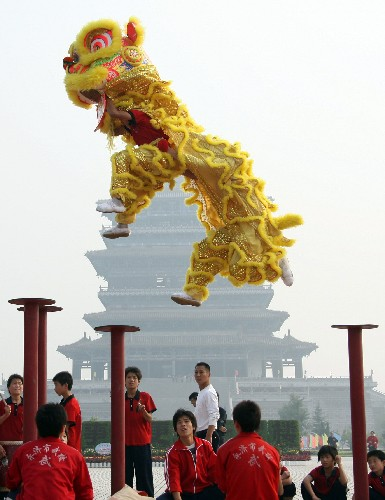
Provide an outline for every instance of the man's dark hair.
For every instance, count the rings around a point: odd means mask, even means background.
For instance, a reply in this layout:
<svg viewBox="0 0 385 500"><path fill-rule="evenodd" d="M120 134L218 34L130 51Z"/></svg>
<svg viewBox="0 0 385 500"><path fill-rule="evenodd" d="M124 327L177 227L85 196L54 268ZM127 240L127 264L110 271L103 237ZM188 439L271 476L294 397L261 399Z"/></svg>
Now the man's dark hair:
<svg viewBox="0 0 385 500"><path fill-rule="evenodd" d="M39 436L42 437L59 437L60 433L67 422L67 418L66 413L63 406L59 404L53 403L49 403L41 406L38 410L35 417L35 421L37 426Z"/></svg>
<svg viewBox="0 0 385 500"><path fill-rule="evenodd" d="M237 422L241 428L242 432L253 432L258 430L260 425L261 417L261 411L259 406L254 401L246 400L242 401L235 406L233 410L233 420Z"/></svg>
<svg viewBox="0 0 385 500"><path fill-rule="evenodd" d="M190 402L193 399L197 399L198 395L198 392L195 392L191 393L188 399L189 399Z"/></svg>
<svg viewBox="0 0 385 500"><path fill-rule="evenodd" d="M198 366L202 366L210 372L211 372L211 369L209 364L205 362L198 362L195 366L196 369Z"/></svg>
<svg viewBox="0 0 385 500"><path fill-rule="evenodd" d="M15 373L15 374L10 375L7 381L7 386L8 390L10 386L12 382L12 381L16 379L21 380L22 384L23 382L23 377L20 375Z"/></svg>
<svg viewBox="0 0 385 500"><path fill-rule="evenodd" d="M332 456L332 457L334 461L338 453L336 447L329 445L322 445L318 452L318 461L320 461L321 457L328 454Z"/></svg>
<svg viewBox="0 0 385 500"><path fill-rule="evenodd" d="M142 374L141 370L137 367L133 366L129 366L125 368L125 378L126 378L128 373L134 373L137 377L139 381L142 379Z"/></svg>
<svg viewBox="0 0 385 500"><path fill-rule="evenodd" d="M71 374L67 371L63 371L58 373L52 378L53 382L58 382L62 385L67 384L68 386L68 390L71 391L73 384L73 378Z"/></svg>
<svg viewBox="0 0 385 500"><path fill-rule="evenodd" d="M369 459L371 457L377 457L379 460L384 461L385 461L385 452L381 450L377 449L370 451L367 454L367 459Z"/></svg>
<svg viewBox="0 0 385 500"><path fill-rule="evenodd" d="M175 432L177 432L177 421L182 417L187 417L191 422L194 430L194 434L197 427L197 423L195 415L191 412L192 411L182 409L178 409L175 413L173 417L173 427Z"/></svg>

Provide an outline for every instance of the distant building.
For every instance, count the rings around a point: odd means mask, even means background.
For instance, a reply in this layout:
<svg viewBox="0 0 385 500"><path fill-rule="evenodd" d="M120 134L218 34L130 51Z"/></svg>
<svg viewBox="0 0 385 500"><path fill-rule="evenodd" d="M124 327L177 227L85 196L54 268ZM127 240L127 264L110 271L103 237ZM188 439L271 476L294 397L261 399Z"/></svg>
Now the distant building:
<svg viewBox="0 0 385 500"><path fill-rule="evenodd" d="M141 332L126 335L125 346L126 365L138 365L143 373L143 390L148 389L153 395L158 407L155 417L159 419L170 418L177 407L189 407L188 396L197 387L192 377L195 363L202 360L211 365L214 383L220 395L222 405L230 410L233 402L249 397L261 403L264 418L279 418L277 412L289 399L291 393L301 394L311 410L318 402L326 410L335 429L342 432L349 422L349 385L347 379L320 379L304 378L302 360L317 348L317 344L297 340L289 332L282 338L275 335L289 316L288 312L269 310L274 293L272 285L235 287L219 276L210 287L210 299L199 308L177 305L169 299L172 293L182 290L193 242L204 238L204 231L196 217L194 208L184 206L185 194L177 187L172 191L168 190L158 193L151 206L142 212L134 223L131 237L105 241L106 249L86 253L97 274L107 282L99 291L99 298L106 310L102 312L85 314L84 319L92 327L109 324L127 324L140 326ZM84 417L109 418L109 380L110 339L108 333L95 340L85 337L72 344L59 346L57 350L72 361L77 397L81 400ZM85 368L90 372L90 381L80 381ZM370 392L376 384L367 378L366 387Z"/></svg>

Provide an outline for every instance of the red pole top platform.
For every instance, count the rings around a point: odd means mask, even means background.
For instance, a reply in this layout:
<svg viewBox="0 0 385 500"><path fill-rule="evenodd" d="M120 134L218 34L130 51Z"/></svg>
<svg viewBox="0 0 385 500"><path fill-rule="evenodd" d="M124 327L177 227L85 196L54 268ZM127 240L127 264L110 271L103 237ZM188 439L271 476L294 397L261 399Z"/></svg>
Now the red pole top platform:
<svg viewBox="0 0 385 500"><path fill-rule="evenodd" d="M38 308L41 310L49 312L55 312L62 311L63 309L62 307L54 306L50 306L52 305L46 306L44 305ZM20 307L16 309L19 311L24 311L24 307Z"/></svg>
<svg viewBox="0 0 385 500"><path fill-rule="evenodd" d="M44 306L46 307L40 308L48 312L55 312L62 311L63 309L62 307L50 305L48 306Z"/></svg>
<svg viewBox="0 0 385 500"><path fill-rule="evenodd" d="M22 306L31 303L35 303L40 305L38 306L52 305L56 303L56 301L52 299L40 298L18 298L16 299L12 299L8 301L11 304L19 305Z"/></svg>
<svg viewBox="0 0 385 500"><path fill-rule="evenodd" d="M333 328L342 329L371 329L378 328L378 325L368 324L362 324L360 325L334 325L330 326Z"/></svg>
<svg viewBox="0 0 385 500"><path fill-rule="evenodd" d="M366 456L367 455L366 436L365 392L364 381L362 338L362 330L377 328L379 325L365 324L359 325L332 325L332 328L343 329L348 329L349 366L350 380L350 391L351 413L353 461L353 473L355 498L362 500L369 500L368 471Z"/></svg>
<svg viewBox="0 0 385 500"><path fill-rule="evenodd" d="M103 326L99 326L94 328L95 331L102 332L107 332L114 333L114 331L119 331L123 330L125 332L135 332L140 331L140 328L136 326L122 325L105 325Z"/></svg>

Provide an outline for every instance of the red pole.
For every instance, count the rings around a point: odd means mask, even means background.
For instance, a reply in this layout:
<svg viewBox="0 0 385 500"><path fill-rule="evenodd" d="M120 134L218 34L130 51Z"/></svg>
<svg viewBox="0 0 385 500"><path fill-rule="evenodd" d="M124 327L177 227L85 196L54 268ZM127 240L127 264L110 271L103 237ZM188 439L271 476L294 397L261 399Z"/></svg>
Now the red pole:
<svg viewBox="0 0 385 500"><path fill-rule="evenodd" d="M39 324L38 347L38 407L39 407L47 402L47 313L61 311L63 307L51 306L40 307L39 314Z"/></svg>
<svg viewBox="0 0 385 500"><path fill-rule="evenodd" d="M113 495L122 489L125 484L125 442L124 438L125 432L125 406L124 402L125 382L124 336L125 332L139 331L139 328L125 325L109 325L94 328L96 331L111 332L111 441L111 495Z"/></svg>
<svg viewBox="0 0 385 500"><path fill-rule="evenodd" d="M363 363L362 340L362 329L358 328L348 328L348 335L349 359L349 365L355 368L350 373L350 390L351 410L352 432L353 466L353 478L360 478L357 485L355 480L355 497L365 500L368 500L368 472L366 456L366 424L365 403L364 382Z"/></svg>
<svg viewBox="0 0 385 500"><path fill-rule="evenodd" d="M354 488L355 498L362 500L369 500L368 472L366 456L367 452L366 441L366 426L365 403L364 380L362 338L362 328L366 329L377 328L377 325L332 325L333 328L348 329L349 366L350 380L350 390L351 412L352 436L353 466Z"/></svg>
<svg viewBox="0 0 385 500"><path fill-rule="evenodd" d="M25 442L33 440L37 438L37 429L34 421L37 408L38 372L38 332L39 310L39 303L30 301L25 304L24 319L24 393L25 395L23 403L24 407L23 436L23 441Z"/></svg>
<svg viewBox="0 0 385 500"><path fill-rule="evenodd" d="M39 407L47 402L47 312L52 312L61 311L62 307L52 306L40 306L39 311L38 343L38 407ZM18 311L25 311L24 307L19 307Z"/></svg>
<svg viewBox="0 0 385 500"><path fill-rule="evenodd" d="M41 305L52 304L56 301L49 299L22 298L9 300L9 303L24 306L24 375L23 402L24 410L23 433L23 441L25 442L33 440L37 438L37 431L35 423L35 416L38 405L38 332L39 316L39 308Z"/></svg>
<svg viewBox="0 0 385 500"><path fill-rule="evenodd" d="M39 311L39 323L38 346L38 407L39 407L47 402L47 309L43 307Z"/></svg>
<svg viewBox="0 0 385 500"><path fill-rule="evenodd" d="M111 429L115 430L111 434L111 444L112 450L111 461L111 496L124 487L125 483L125 450L123 437L125 434L125 416L124 397L125 379L124 372L125 368L124 363L124 329L117 327L111 330L111 420Z"/></svg>

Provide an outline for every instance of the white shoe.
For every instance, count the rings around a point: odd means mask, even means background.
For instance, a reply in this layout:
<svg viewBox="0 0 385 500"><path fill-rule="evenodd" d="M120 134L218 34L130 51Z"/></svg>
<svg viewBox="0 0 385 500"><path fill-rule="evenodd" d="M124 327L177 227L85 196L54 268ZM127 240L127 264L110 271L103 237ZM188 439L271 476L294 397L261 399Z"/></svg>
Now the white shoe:
<svg viewBox="0 0 385 500"><path fill-rule="evenodd" d="M288 259L285 257L279 261L279 265L282 270L282 273L281 278L285 285L288 286L292 286L294 279L293 274L290 267Z"/></svg>
<svg viewBox="0 0 385 500"><path fill-rule="evenodd" d="M98 204L96 208L97 211L104 213L122 213L125 211L125 207L122 202L119 198L113 198Z"/></svg>
<svg viewBox="0 0 385 500"><path fill-rule="evenodd" d="M188 305L197 307L201 306L202 302L196 299L195 299L183 291L182 293L172 295L171 298L173 301L181 305Z"/></svg>
<svg viewBox="0 0 385 500"><path fill-rule="evenodd" d="M127 224L120 224L120 223L110 229L106 230L102 235L103 237L111 239L115 239L121 237L127 237L129 236L131 232Z"/></svg>

